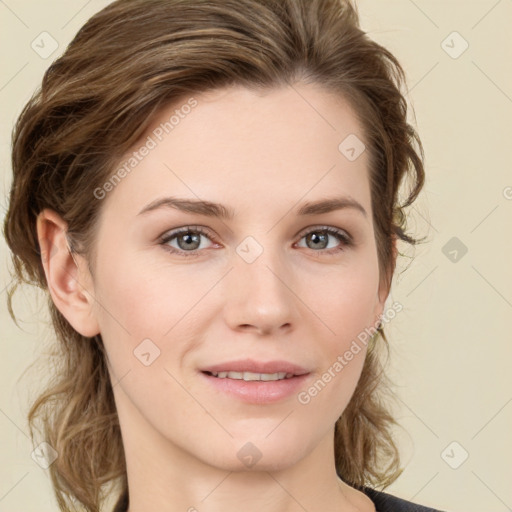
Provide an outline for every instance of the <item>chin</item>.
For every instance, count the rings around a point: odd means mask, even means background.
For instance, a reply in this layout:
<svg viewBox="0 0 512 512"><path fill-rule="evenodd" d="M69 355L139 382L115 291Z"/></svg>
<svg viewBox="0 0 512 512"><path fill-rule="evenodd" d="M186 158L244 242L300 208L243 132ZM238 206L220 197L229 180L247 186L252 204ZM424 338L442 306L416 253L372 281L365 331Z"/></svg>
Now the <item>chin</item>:
<svg viewBox="0 0 512 512"><path fill-rule="evenodd" d="M217 445L217 450L210 450L207 463L226 471L278 471L286 469L295 464L306 455L307 446L304 442L304 438L298 435L296 430L296 438L284 435L278 435L275 431L267 437L269 431L264 433L259 431L257 435L251 436L235 437L229 441L228 445Z"/></svg>

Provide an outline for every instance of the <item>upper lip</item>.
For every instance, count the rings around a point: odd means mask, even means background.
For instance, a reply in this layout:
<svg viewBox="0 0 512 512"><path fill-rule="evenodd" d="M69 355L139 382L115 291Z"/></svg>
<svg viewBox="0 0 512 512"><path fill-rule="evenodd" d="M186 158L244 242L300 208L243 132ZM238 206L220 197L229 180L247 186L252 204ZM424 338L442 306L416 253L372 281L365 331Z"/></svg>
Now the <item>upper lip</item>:
<svg viewBox="0 0 512 512"><path fill-rule="evenodd" d="M222 372L241 372L264 373L271 374L283 372L288 374L301 375L309 373L309 371L300 366L290 362L282 360L267 361L266 362L249 359L242 360L230 361L209 366L201 369L204 372L213 372L217 373Z"/></svg>

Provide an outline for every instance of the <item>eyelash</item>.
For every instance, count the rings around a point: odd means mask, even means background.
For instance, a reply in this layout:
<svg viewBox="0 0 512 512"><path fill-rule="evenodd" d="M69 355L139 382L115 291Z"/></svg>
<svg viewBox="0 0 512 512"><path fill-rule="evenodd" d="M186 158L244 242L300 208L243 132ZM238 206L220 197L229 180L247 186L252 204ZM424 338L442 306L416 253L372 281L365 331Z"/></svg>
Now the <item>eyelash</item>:
<svg viewBox="0 0 512 512"><path fill-rule="evenodd" d="M200 249L195 249L192 251L185 251L171 247L167 244L172 240L182 234L186 234L190 233L195 234L200 234L205 236L211 240L212 237L210 232L200 226L186 226L167 233L160 238L160 243L167 252L185 257L195 257L199 256ZM300 238L301 239L312 233L319 232L324 232L334 236L341 242L340 247L328 249L324 249L317 251L311 250L314 252L319 252L327 254L329 256L333 256L352 246L353 242L350 236L344 232L335 228L328 226L323 226L319 227L315 227L302 234Z"/></svg>

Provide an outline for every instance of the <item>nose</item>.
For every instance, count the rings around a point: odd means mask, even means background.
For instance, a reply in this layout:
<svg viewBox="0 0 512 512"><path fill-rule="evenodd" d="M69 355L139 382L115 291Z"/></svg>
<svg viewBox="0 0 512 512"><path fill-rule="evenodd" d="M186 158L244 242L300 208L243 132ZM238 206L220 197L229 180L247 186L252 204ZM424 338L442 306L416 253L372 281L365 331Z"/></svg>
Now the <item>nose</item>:
<svg viewBox="0 0 512 512"><path fill-rule="evenodd" d="M297 304L298 300L293 291L293 278L289 269L289 265L285 265L279 255L269 249L265 249L253 262L235 253L233 260L233 268L226 277L225 288L226 297L224 310L226 321L232 329L246 332L251 331L263 335L271 335L289 330L295 325L299 313Z"/></svg>

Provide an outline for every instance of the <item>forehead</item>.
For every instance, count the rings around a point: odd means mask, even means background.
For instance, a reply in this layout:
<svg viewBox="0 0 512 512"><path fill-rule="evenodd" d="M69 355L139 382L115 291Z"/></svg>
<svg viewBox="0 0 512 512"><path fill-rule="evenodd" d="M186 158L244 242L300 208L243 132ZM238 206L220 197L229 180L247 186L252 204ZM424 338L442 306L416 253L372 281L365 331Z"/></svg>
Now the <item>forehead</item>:
<svg viewBox="0 0 512 512"><path fill-rule="evenodd" d="M118 214L124 211L133 216L149 202L166 195L204 199L231 204L236 212L250 207L269 208L276 204L295 203L302 198L306 201L336 193L350 195L368 206L370 200L367 170L368 158L364 146L364 134L355 113L344 98L312 85L298 85L256 91L236 86L184 97L159 112L140 141L124 157L118 168L125 167L124 176L108 194L108 202L114 205ZM348 146L354 146L359 155L354 160L346 151Z"/></svg>

